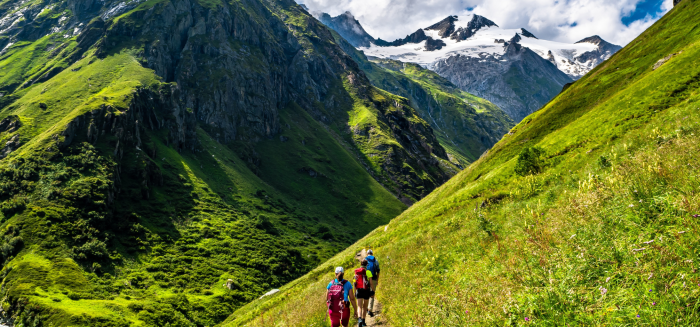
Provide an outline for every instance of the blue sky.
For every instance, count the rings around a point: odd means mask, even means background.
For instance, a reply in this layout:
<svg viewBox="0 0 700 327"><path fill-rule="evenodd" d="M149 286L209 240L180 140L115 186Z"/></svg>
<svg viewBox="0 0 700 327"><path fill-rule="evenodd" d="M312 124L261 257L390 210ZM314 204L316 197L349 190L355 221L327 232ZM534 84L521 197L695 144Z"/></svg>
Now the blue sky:
<svg viewBox="0 0 700 327"><path fill-rule="evenodd" d="M636 21L644 20L648 16L654 18L658 18L662 16L665 12L663 6L665 1L661 0L644 0L636 4L635 9L627 15L621 18L621 20L624 25L628 26Z"/></svg>
<svg viewBox="0 0 700 327"><path fill-rule="evenodd" d="M461 15L472 12L489 18L504 28L525 28L541 38L565 42L574 42L592 35L599 35L610 42L622 45L627 44L672 8L672 0L486 0L296 0L304 3L313 11L323 11L335 16L348 10L360 21L367 31L375 37L390 40L405 36L420 28L428 26L450 15Z"/></svg>

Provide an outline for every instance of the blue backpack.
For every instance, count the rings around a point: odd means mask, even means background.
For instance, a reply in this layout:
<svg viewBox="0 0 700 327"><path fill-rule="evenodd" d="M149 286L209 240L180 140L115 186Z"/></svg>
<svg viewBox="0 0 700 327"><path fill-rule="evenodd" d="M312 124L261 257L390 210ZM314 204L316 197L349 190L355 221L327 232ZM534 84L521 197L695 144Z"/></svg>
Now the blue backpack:
<svg viewBox="0 0 700 327"><path fill-rule="evenodd" d="M366 269L370 271L371 271L373 276L377 276L377 271L378 265L375 257L372 256L371 258L369 257L366 258L368 264Z"/></svg>

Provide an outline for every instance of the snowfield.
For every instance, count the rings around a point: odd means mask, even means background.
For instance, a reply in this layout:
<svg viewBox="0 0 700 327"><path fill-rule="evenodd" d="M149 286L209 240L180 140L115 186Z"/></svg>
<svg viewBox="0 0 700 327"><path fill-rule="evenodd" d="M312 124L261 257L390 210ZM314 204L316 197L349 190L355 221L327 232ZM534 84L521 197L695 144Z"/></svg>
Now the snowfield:
<svg viewBox="0 0 700 327"><path fill-rule="evenodd" d="M427 68L431 68L444 59L457 55L479 58L491 56L498 58L504 54L504 42L510 41L517 33L522 38L518 43L530 49L545 59L555 64L561 71L574 78L578 79L612 54L608 55L600 60L583 60L578 57L585 53L598 50L598 45L591 43L576 43L572 44L538 39L524 36L522 29L504 29L492 26L479 29L474 35L466 40L460 41L449 38L443 38L438 35L439 31L423 29L426 35L436 40L441 40L447 45L438 50L430 51L426 50L426 40L419 43L410 43L399 46L384 47L373 44L369 47L358 48L367 55L382 58L387 58L416 63ZM465 16L454 23L456 28L465 27L473 16Z"/></svg>

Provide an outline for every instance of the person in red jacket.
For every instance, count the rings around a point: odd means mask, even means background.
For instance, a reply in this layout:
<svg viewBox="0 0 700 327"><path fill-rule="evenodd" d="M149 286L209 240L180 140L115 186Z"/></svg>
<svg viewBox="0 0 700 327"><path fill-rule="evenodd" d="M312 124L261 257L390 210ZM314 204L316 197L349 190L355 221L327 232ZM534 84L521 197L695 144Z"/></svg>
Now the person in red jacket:
<svg viewBox="0 0 700 327"><path fill-rule="evenodd" d="M326 297L327 301L329 318L330 318L332 327L348 327L350 316L350 304L351 302L354 309L353 314L356 318L358 314L358 306L354 295L352 292L353 284L344 279L344 267L336 267L335 272L336 278L328 284Z"/></svg>
<svg viewBox="0 0 700 327"><path fill-rule="evenodd" d="M367 269L368 261L364 259L361 262L361 267L355 270L354 284L356 291L355 297L358 299L359 317L358 327L362 327L367 326L365 321L368 310L369 300L373 294L371 284L372 278L373 276L371 271Z"/></svg>

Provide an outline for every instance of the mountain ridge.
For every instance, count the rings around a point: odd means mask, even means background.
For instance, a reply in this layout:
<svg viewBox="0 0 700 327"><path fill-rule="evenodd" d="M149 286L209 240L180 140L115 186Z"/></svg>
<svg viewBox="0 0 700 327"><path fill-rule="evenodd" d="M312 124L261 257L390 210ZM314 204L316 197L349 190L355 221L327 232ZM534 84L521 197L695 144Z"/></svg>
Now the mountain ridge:
<svg viewBox="0 0 700 327"><path fill-rule="evenodd" d="M573 44L568 44L538 39L535 35L524 29L502 29L494 22L482 16L471 15L462 20L457 16L450 16L426 28L421 28L404 38L389 42L378 39L368 45L358 47L368 56L416 63L435 71L467 92L486 98L503 109L516 121L533 112L561 91L563 86L579 78L618 51L621 47L608 43L600 38L590 37ZM535 52L541 59L551 62L556 68L569 76L564 78L535 56L526 56L527 64L522 65L522 61L501 63L499 58L505 58L507 47L506 40L513 40ZM467 82L471 80L490 80L489 85ZM505 76L508 71L519 74L515 77ZM494 65L505 66L495 70L502 72L494 74ZM534 67L535 71L524 71L524 67ZM456 65L452 70L445 65ZM530 80L526 83L516 83L523 80ZM529 75L536 76L535 80ZM339 33L345 37L344 32Z"/></svg>
<svg viewBox="0 0 700 327"><path fill-rule="evenodd" d="M276 297L250 303L228 319L226 326L252 326L259 322L296 325L321 323L326 316L322 292L335 266L356 267L352 259L359 250L371 248L382 262L382 278L377 291L385 323L394 326L537 324L552 325L663 324L696 324L700 319L693 307L697 301L696 237L700 204L697 195L696 153L700 147L698 102L700 98L698 59L700 35L697 29L700 1L683 1L614 56L557 96L547 106L523 120L485 156L387 225L383 226L302 278L283 287ZM301 316L285 317L274 314L297 306L300 300L307 304ZM677 54L659 67L654 64L670 54ZM414 295L417 291L430 296L431 302Z"/></svg>
<svg viewBox="0 0 700 327"><path fill-rule="evenodd" d="M330 30L291 0L229 2L223 1L157 0L144 2L82 1L0 2L0 44L5 51L0 55L0 154L0 224L3 318L17 325L94 326L211 326L221 322L235 309L303 273L429 193L458 171L429 125L405 99L373 86L356 62L337 46Z"/></svg>

